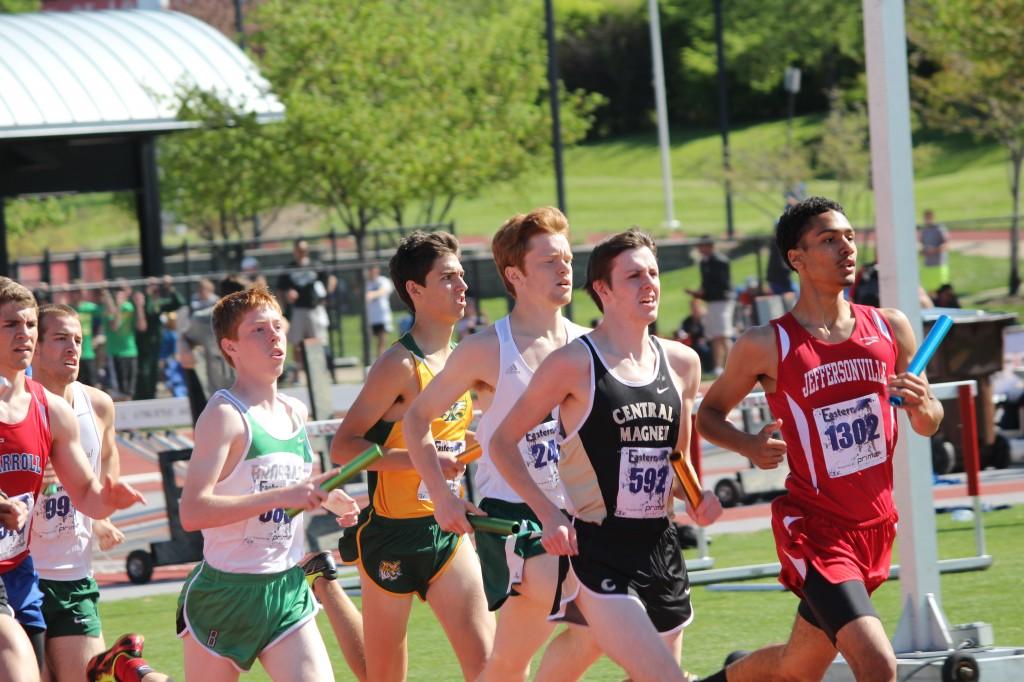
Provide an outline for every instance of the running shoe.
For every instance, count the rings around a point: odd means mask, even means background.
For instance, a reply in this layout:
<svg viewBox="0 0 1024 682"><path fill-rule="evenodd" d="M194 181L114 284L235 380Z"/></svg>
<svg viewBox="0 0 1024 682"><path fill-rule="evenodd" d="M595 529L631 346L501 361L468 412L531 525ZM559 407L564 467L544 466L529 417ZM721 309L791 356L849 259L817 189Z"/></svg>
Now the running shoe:
<svg viewBox="0 0 1024 682"><path fill-rule="evenodd" d="M107 650L93 657L87 665L87 681L92 682L117 682L114 672L115 664L120 657L125 656L132 658L141 658L144 642L144 636L139 634L130 633L122 636Z"/></svg>
<svg viewBox="0 0 1024 682"><path fill-rule="evenodd" d="M322 578L329 581L337 579L337 567L333 555L331 551L323 551L312 555L306 560L300 564L304 571L307 582L311 587L317 578Z"/></svg>

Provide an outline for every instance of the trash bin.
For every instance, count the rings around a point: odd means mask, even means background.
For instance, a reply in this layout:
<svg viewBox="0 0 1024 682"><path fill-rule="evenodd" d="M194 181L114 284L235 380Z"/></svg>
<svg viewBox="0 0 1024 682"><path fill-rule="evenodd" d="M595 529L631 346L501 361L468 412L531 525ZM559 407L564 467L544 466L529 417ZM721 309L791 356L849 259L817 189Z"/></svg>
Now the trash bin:
<svg viewBox="0 0 1024 682"><path fill-rule="evenodd" d="M926 368L930 383L967 380L977 380L976 410L982 466L1006 466L1009 461L1009 442L997 434L996 429L991 375L1001 370L1003 365L1003 328L1017 323L1016 313L990 313L978 310L933 308L922 311L924 330L926 334L940 314L950 315L954 323L946 338ZM962 423L956 399L943 401L945 416L939 432L933 439L933 462L938 475L962 469L963 460L961 431ZM942 453L955 453L954 461L950 462Z"/></svg>

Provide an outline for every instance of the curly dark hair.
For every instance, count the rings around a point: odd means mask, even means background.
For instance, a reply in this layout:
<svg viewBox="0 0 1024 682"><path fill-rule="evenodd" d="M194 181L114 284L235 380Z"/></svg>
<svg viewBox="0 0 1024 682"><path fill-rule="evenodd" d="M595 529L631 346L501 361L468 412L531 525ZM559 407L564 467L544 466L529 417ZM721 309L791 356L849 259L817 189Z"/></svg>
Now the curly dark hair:
<svg viewBox="0 0 1024 682"><path fill-rule="evenodd" d="M789 260L788 251L798 246L801 239L808 228L811 219L829 211L835 211L844 215L846 210L837 202L827 198L814 196L788 207L778 220L776 228L776 244L784 262L790 269L795 270Z"/></svg>

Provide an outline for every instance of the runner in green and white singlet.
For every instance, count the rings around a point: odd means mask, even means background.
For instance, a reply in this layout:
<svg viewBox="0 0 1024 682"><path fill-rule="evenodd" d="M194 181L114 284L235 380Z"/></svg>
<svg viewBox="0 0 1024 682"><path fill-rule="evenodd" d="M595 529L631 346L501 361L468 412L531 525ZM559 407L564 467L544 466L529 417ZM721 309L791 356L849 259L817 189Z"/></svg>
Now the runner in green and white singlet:
<svg viewBox="0 0 1024 682"><path fill-rule="evenodd" d="M236 370L236 381L229 391L218 391L201 414L195 429L195 445L181 499L181 523L186 529L204 531L204 558L186 582L179 600L178 632L185 647L185 675L187 680L234 680L258 658L272 679L333 679L334 674L314 619L317 606L298 561L302 558L302 515L290 520L284 510L293 506L308 511L322 504L327 496L311 478L312 454L304 428L305 405L277 394L276 382L283 368L285 353L285 322L275 298L264 288L259 287L224 297L213 310L214 330L224 357ZM352 524L358 511L350 497Z"/></svg>

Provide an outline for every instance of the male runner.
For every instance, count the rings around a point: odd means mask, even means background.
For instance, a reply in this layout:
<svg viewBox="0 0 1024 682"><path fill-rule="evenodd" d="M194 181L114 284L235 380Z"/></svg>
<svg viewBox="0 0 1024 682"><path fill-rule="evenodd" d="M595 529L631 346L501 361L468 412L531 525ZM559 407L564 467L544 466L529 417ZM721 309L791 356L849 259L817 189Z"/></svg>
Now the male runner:
<svg viewBox="0 0 1024 682"><path fill-rule="evenodd" d="M692 620L687 576L674 526L667 517L674 486L668 455L674 450L687 451L690 433L690 413L700 380L700 363L695 352L679 343L651 338L647 327L657 319L660 285L654 242L646 234L634 229L609 238L595 248L589 261L586 288L605 317L593 332L548 355L523 394L490 439L490 452L497 469L540 519L543 529L542 545L549 553L569 556L562 566L565 576L555 601L556 617L584 617L598 646L636 681L684 679L679 665L683 627ZM575 514L574 522L545 494L529 472L518 446L521 438L557 408L560 431L560 474ZM721 512L716 498L708 492L697 509L689 511L698 523L708 524Z"/></svg>
<svg viewBox="0 0 1024 682"><path fill-rule="evenodd" d="M450 492L442 475L430 428L431 419L469 389L474 389L484 410L476 435L483 448L474 479L481 498L480 509L499 518L538 520L495 468L486 442L530 382L535 370L547 355L589 330L564 319L560 309L570 301L572 288L572 255L568 239L568 222L559 209L548 207L512 217L503 224L492 240L492 254L507 291L516 301L511 313L489 328L460 342L441 371L404 414L404 430L411 458L435 502L434 516L443 530L459 533L469 532L464 501ZM490 610L502 609L493 648L482 679L526 679L533 654L548 638L555 625L547 622L557 580L558 557L546 554L538 539L520 538L511 554L506 553L507 536L486 533L475 535ZM557 421L549 415L525 435L517 446L534 479L552 503L563 509L568 505L558 472ZM565 680L578 678L600 653L584 628L570 628L556 639L537 678Z"/></svg>
<svg viewBox="0 0 1024 682"><path fill-rule="evenodd" d="M905 373L916 346L913 330L902 311L849 304L842 292L854 282L857 251L853 229L838 203L814 196L787 208L777 224L776 241L785 262L800 275L800 296L792 311L768 325L752 328L739 337L723 374L708 391L698 414L698 429L707 440L748 457L759 468L775 468L784 458L788 461L787 494L772 502L773 528L782 569L779 580L801 599L789 643L757 650L707 679L711 680L821 679L839 649L858 680L895 680L896 664L893 650L869 596L888 576L897 515L893 500L892 456L897 436L896 410L888 405L889 395L901 396L913 430L928 437L936 431L943 416L942 404L932 396L926 378ZM744 433L727 421L727 415L759 381L776 419L757 434ZM781 428L782 440L772 436Z"/></svg>
<svg viewBox="0 0 1024 682"><path fill-rule="evenodd" d="M272 680L333 680L331 664L315 622L316 604L298 562L302 558L303 522L301 515L291 520L284 511L292 506L309 512L328 497L310 477L313 456L305 429L306 406L277 392L277 381L283 370L286 344L285 322L276 299L262 286L225 296L214 306L213 325L220 349L237 374L234 385L213 395L195 427L195 444L181 498L181 523L188 530L203 530L204 558L185 582L178 604L178 633L184 642L186 680L234 680L258 658Z"/></svg>
<svg viewBox="0 0 1024 682"><path fill-rule="evenodd" d="M28 289L7 277L0 277L0 407L0 488L6 496L20 500L28 510L28 521L17 531L0 531L0 574L3 583L0 589L0 680L37 681L43 662L45 624L41 612L42 598L32 560L28 551L32 513L40 495L44 469L50 460L72 504L91 518L105 518L118 509L124 508L144 500L136 490L107 476L102 484L95 477L80 444L77 419L66 401L24 375L30 365L38 337L36 301Z"/></svg>
<svg viewBox="0 0 1024 682"><path fill-rule="evenodd" d="M400 423L409 405L444 365L450 354L452 330L464 312L466 287L456 239L445 232L416 232L403 239L390 262L391 277L401 298L415 315L414 326L376 360L332 443L332 459L339 463L350 459L374 442L381 444L385 456L369 468L370 504L362 515L357 533L347 533L340 546L343 559L358 562L361 578L368 678L377 682L405 679L407 667L406 631L414 593L430 605L453 646L466 679L475 679L483 668L493 640L494 623L487 611L478 559L471 543L461 534L443 531L433 518L434 504L410 460ZM455 460L466 448L466 430L472 418L472 399L467 391L435 414L430 428L447 478L456 489L465 466Z"/></svg>
<svg viewBox="0 0 1024 682"><path fill-rule="evenodd" d="M94 521L75 509L63 487L55 482L45 487L35 507L31 536L31 554L40 578L39 584L43 594L42 610L46 626L46 678L65 682L80 680L90 658L105 649L97 604L100 590L92 576L92 541L94 533L101 549L107 550L123 541L124 535L109 520L99 519ZM73 409L78 422L81 445L95 476L118 478L119 465L114 426L114 405L108 394L77 381L84 340L84 331L76 310L63 304L47 304L40 308L38 345L33 360L33 377L49 391L64 398ZM47 466L48 480L53 480L52 468Z"/></svg>

